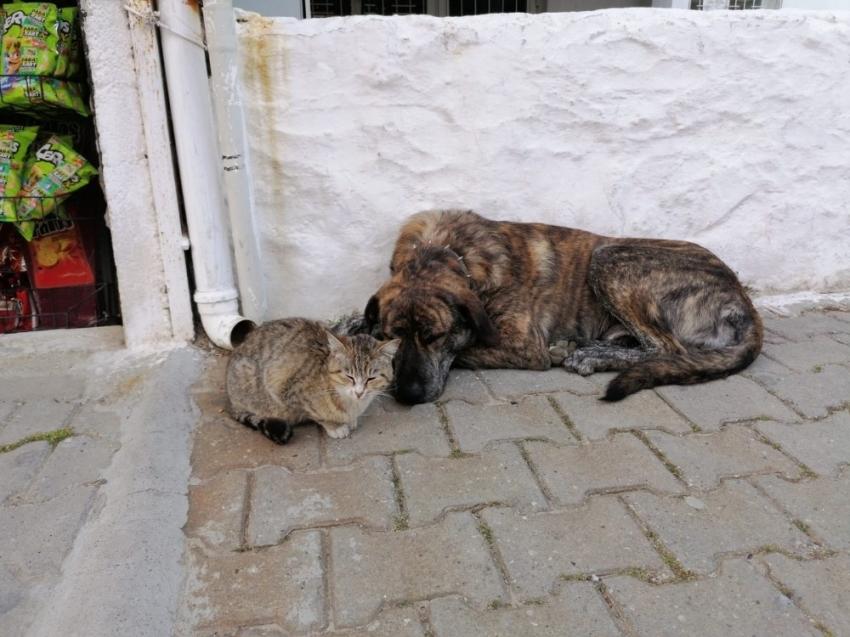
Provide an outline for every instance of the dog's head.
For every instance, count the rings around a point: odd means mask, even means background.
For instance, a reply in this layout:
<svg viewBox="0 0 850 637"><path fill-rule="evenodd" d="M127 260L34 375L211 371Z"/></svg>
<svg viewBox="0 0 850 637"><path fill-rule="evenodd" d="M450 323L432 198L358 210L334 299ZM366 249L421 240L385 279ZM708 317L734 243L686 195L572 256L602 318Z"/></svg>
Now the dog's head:
<svg viewBox="0 0 850 637"><path fill-rule="evenodd" d="M498 344L499 335L482 302L469 286L465 269L453 252L440 248L420 248L415 259L394 270L391 278L370 299L363 315L370 330L386 338L400 339L401 343L394 359L394 378L396 399L407 404L415 404L433 401L441 395L445 387L451 365L458 353L476 343L493 346Z"/></svg>

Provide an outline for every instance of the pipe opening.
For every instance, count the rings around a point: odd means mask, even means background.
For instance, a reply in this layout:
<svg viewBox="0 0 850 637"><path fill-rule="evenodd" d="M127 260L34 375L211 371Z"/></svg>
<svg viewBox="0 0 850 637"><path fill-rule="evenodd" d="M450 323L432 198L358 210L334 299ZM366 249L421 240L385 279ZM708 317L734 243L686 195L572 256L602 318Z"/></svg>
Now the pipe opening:
<svg viewBox="0 0 850 637"><path fill-rule="evenodd" d="M257 326L253 321L245 319L236 324L233 329L230 336L230 341L233 347L238 347Z"/></svg>

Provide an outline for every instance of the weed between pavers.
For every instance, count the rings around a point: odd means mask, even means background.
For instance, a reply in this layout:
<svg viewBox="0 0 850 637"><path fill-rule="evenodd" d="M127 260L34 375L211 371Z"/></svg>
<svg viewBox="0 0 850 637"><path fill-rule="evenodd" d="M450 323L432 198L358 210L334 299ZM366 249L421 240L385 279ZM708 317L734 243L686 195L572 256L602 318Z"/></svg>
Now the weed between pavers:
<svg viewBox="0 0 850 637"><path fill-rule="evenodd" d="M73 430L70 428L63 428L48 432L40 432L26 437L14 443L0 446L0 453L10 452L22 446L31 442L42 441L47 441L54 447L67 438L73 436Z"/></svg>
<svg viewBox="0 0 850 637"><path fill-rule="evenodd" d="M683 475L680 468L671 462L661 450L654 446L644 432L639 430L634 430L632 433L641 440L675 477L681 480L684 480Z"/></svg>
<svg viewBox="0 0 850 637"><path fill-rule="evenodd" d="M510 605L498 599L494 599L489 602L487 606L488 610L497 610L501 608L507 607Z"/></svg>
<svg viewBox="0 0 850 637"><path fill-rule="evenodd" d="M547 400L559 417L563 422L570 432L579 442L583 441L583 437L576 427L575 425L562 409L553 396L547 396Z"/></svg>
<svg viewBox="0 0 850 637"><path fill-rule="evenodd" d="M456 459L469 458L474 457L475 454L464 452L459 449L454 449L449 456L450 459Z"/></svg>
<svg viewBox="0 0 850 637"><path fill-rule="evenodd" d="M809 524L802 520L798 518L793 518L792 522L799 530L808 535L810 534L811 528Z"/></svg>
<svg viewBox="0 0 850 637"><path fill-rule="evenodd" d="M493 545L495 541L495 537L494 533L487 523L479 519L477 526L478 531L487 542L488 544Z"/></svg>
<svg viewBox="0 0 850 637"><path fill-rule="evenodd" d="M685 568L673 554L661 543L657 533L651 530L646 530L645 535L650 542L654 550L656 550L664 563L673 573L678 582L690 581L698 577L695 573Z"/></svg>

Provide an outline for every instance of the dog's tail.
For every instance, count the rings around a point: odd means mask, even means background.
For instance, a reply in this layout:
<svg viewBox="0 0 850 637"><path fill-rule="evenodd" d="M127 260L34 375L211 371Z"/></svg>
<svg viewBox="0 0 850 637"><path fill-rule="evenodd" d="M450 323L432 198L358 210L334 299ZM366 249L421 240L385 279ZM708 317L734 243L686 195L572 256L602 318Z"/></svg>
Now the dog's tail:
<svg viewBox="0 0 850 637"><path fill-rule="evenodd" d="M696 350L682 354L662 355L657 358L641 361L622 372L611 381L605 394L601 399L605 401L618 401L641 390L663 385L678 384L682 385L695 384L726 377L743 370L755 360L761 351L763 339L763 325L757 314L753 312L753 320L744 332L743 337L736 345L721 348Z"/></svg>

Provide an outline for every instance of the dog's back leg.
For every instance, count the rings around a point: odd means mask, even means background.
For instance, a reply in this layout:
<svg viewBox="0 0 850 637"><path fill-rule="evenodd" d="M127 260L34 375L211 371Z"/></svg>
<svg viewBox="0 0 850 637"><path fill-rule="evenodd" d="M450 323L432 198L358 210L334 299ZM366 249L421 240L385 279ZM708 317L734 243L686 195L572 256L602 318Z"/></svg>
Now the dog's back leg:
<svg viewBox="0 0 850 637"><path fill-rule="evenodd" d="M639 354L618 347L597 360L597 352L574 353L586 368L624 370L609 386L605 399L617 400L642 389L664 384L691 384L724 377L745 368L760 352L763 334L762 324L743 288L731 270L709 251L690 243L655 240L638 240L604 246L595 250L591 263L589 282L600 302L640 343Z"/></svg>

